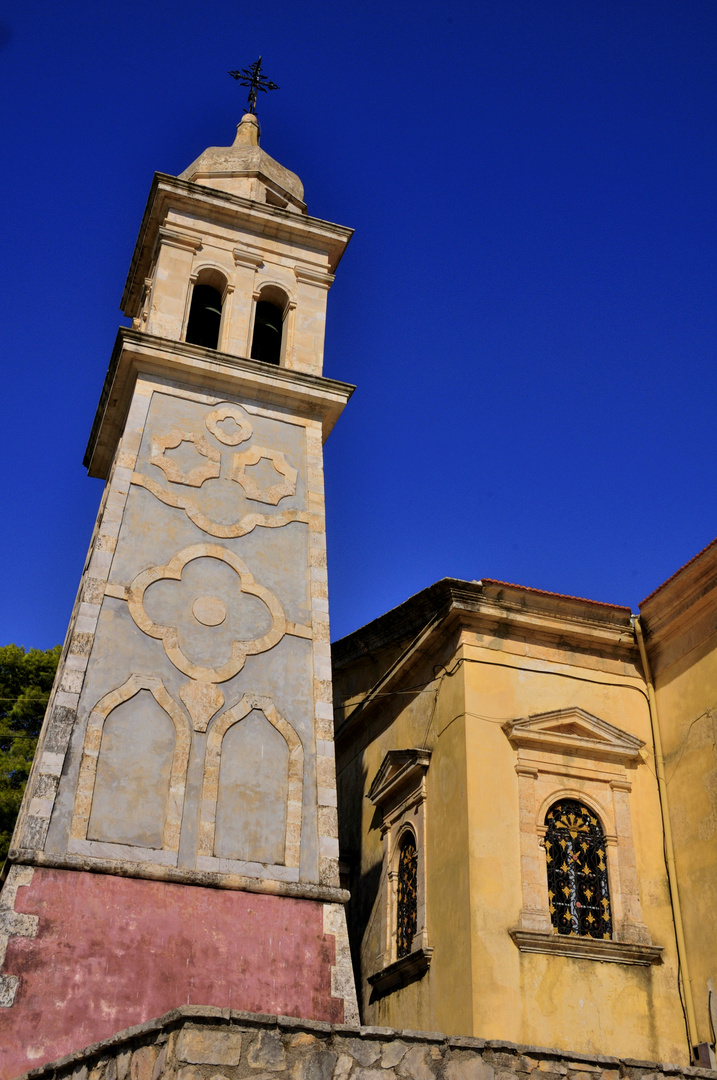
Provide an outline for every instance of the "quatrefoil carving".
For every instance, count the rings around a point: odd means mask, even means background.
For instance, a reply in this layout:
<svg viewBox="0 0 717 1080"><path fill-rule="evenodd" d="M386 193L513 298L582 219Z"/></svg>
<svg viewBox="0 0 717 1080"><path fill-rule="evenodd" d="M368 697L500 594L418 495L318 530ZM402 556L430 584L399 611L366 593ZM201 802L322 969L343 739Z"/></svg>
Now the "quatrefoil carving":
<svg viewBox="0 0 717 1080"><path fill-rule="evenodd" d="M220 477L221 467L221 452L212 447L203 435L196 432L173 429L167 433L155 436L151 441L150 462L162 469L169 481L199 488L207 479ZM186 472L173 460L165 455L168 449L175 449L185 442L191 442L200 456L207 459Z"/></svg>
<svg viewBox="0 0 717 1080"><path fill-rule="evenodd" d="M283 498L295 494L296 490L297 470L290 466L282 452L255 445L244 452L234 454L231 478L241 486L249 499L275 505ZM278 474L283 478L281 482L263 487L252 477L246 473L246 469L259 463L263 459L269 460Z"/></svg>

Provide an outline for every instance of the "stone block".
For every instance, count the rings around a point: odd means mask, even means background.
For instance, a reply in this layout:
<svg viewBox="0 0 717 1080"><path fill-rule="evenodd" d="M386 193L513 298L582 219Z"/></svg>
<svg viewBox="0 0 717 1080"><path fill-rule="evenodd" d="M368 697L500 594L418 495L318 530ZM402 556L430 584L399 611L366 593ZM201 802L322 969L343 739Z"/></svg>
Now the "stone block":
<svg viewBox="0 0 717 1080"><path fill-rule="evenodd" d="M127 1080L130 1070L131 1056L132 1056L130 1051L125 1051L127 1052L120 1053L117 1058L117 1080Z"/></svg>
<svg viewBox="0 0 717 1080"><path fill-rule="evenodd" d="M434 1080L437 1071L436 1062L426 1046L414 1045L406 1054L398 1066L398 1071L400 1075L408 1077L412 1080Z"/></svg>
<svg viewBox="0 0 717 1080"><path fill-rule="evenodd" d="M144 1046L137 1049L132 1056L130 1068L130 1074L131 1080L152 1080L152 1076L156 1054L155 1048L151 1046Z"/></svg>
<svg viewBox="0 0 717 1080"><path fill-rule="evenodd" d="M347 1080L354 1063L354 1059L351 1055L342 1053L338 1057L334 1070L332 1080Z"/></svg>
<svg viewBox="0 0 717 1080"><path fill-rule="evenodd" d="M398 1040L387 1042L382 1045L381 1066L384 1069L393 1069L402 1060L406 1053L408 1048L404 1043Z"/></svg>
<svg viewBox="0 0 717 1080"><path fill-rule="evenodd" d="M285 1051L280 1037L277 1032L261 1031L248 1049L246 1061L253 1068L262 1068L271 1072L282 1071L285 1067Z"/></svg>
<svg viewBox="0 0 717 1080"><path fill-rule="evenodd" d="M381 1055L380 1044L372 1041L365 1041L361 1039L353 1039L349 1041L348 1048L350 1053L359 1065L366 1068L372 1065L378 1060Z"/></svg>
<svg viewBox="0 0 717 1080"><path fill-rule="evenodd" d="M494 1080L494 1070L479 1054L464 1052L459 1053L453 1052L450 1059L444 1068L443 1076L445 1080Z"/></svg>
<svg viewBox="0 0 717 1080"><path fill-rule="evenodd" d="M203 1076L199 1069L194 1066L186 1066L178 1071L176 1080L204 1080Z"/></svg>
<svg viewBox="0 0 717 1080"><path fill-rule="evenodd" d="M301 1031L289 1039L287 1044L288 1048L293 1049L304 1047L313 1046L319 1041L315 1035L305 1031Z"/></svg>
<svg viewBox="0 0 717 1080"><path fill-rule="evenodd" d="M164 1075L167 1056L167 1042L162 1047L155 1062L152 1074L152 1080L160 1080ZM107 1075L104 1080L111 1080Z"/></svg>
<svg viewBox="0 0 717 1080"><path fill-rule="evenodd" d="M177 1042L176 1055L179 1060L193 1064L205 1064L234 1066L238 1064L241 1057L242 1037L239 1032L232 1030L218 1030L214 1028L186 1028L181 1032Z"/></svg>
<svg viewBox="0 0 717 1080"><path fill-rule="evenodd" d="M295 1063L291 1070L291 1080L333 1080L334 1071L338 1058L336 1053L326 1050L311 1053Z"/></svg>

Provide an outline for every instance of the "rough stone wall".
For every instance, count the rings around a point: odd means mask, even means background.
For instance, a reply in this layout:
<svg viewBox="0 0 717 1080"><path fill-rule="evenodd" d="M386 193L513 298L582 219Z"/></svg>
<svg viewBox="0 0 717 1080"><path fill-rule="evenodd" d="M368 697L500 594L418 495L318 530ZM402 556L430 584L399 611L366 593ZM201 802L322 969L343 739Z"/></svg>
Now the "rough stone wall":
<svg viewBox="0 0 717 1080"><path fill-rule="evenodd" d="M563 1051L464 1037L447 1037L443 1034L335 1024L201 1007L183 1007L142 1026L133 1028L63 1059L25 1074L28 1080L162 1080L291 1080L528 1080L534 1074L542 1080L658 1080L667 1077L715 1079L717 1073L705 1069L603 1056L572 1055Z"/></svg>

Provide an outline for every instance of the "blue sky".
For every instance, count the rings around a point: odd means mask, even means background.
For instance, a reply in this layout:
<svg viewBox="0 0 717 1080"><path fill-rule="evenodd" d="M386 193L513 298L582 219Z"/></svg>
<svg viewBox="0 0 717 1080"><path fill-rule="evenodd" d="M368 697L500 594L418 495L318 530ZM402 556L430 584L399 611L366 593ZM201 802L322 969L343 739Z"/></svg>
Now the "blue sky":
<svg viewBox="0 0 717 1080"><path fill-rule="evenodd" d="M4 385L1 458L4 496L0 641L45 648L63 639L101 493L101 482L87 478L80 464L117 328L121 292L153 172L181 172L206 146L230 144L245 101L227 72L263 54L266 73L282 88L260 102L263 148L303 178L310 213L357 229L329 297L325 373L359 387L326 446L329 561L333 637L347 633L441 577L492 578L633 606L717 534L715 404L717 361L716 283L717 7L713 0L500 0L362 3L129 1L115 5L27 0L0 27L4 199L1 307Z"/></svg>

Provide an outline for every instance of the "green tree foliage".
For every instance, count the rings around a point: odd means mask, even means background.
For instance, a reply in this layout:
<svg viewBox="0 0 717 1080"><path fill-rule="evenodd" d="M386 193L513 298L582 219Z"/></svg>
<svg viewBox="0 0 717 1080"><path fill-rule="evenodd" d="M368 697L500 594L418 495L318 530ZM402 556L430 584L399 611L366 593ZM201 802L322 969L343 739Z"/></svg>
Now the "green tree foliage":
<svg viewBox="0 0 717 1080"><path fill-rule="evenodd" d="M0 866L7 854L15 822L30 769L61 651L61 645L45 651L31 649L26 652L22 647L12 644L0 647Z"/></svg>

